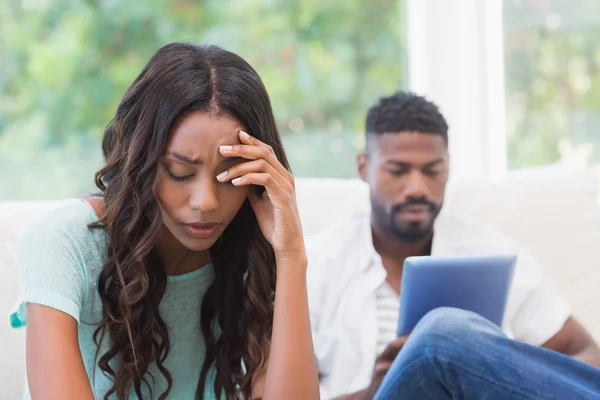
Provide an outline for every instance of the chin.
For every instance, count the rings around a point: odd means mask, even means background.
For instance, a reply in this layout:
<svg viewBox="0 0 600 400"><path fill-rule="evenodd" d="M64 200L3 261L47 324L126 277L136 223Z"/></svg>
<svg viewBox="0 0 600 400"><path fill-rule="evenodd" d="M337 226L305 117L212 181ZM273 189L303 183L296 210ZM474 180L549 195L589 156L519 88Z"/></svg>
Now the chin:
<svg viewBox="0 0 600 400"><path fill-rule="evenodd" d="M181 244L188 249L195 252L199 252L208 250L214 245L218 238L214 239L212 238L204 239L193 239L187 238L184 240L180 240Z"/></svg>
<svg viewBox="0 0 600 400"><path fill-rule="evenodd" d="M415 243L420 242L426 239L430 236L432 232L428 231L404 231L400 232L394 232L393 234L395 238L403 242L410 243Z"/></svg>
<svg viewBox="0 0 600 400"><path fill-rule="evenodd" d="M433 226L425 221L424 222L412 223L407 226L401 226L403 227L395 226L391 228L391 233L395 238L404 242L410 243L414 243L419 242L428 238L433 234Z"/></svg>
<svg viewBox="0 0 600 400"><path fill-rule="evenodd" d="M420 221L404 221L403 220L401 224L397 224L394 228L399 231L408 233L413 232L419 232L427 230L432 226L431 221L427 220L422 220Z"/></svg>

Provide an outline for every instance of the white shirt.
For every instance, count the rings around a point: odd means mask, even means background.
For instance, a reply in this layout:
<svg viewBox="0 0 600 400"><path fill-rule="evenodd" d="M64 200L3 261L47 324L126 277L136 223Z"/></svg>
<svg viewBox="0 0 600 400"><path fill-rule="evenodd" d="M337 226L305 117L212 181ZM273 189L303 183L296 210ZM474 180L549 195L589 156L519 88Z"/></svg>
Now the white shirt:
<svg viewBox="0 0 600 400"><path fill-rule="evenodd" d="M382 353L385 348L395 339L397 338L397 332L400 304L399 296L387 282L385 282L376 290L376 309L377 331L377 339L376 356Z"/></svg>
<svg viewBox="0 0 600 400"><path fill-rule="evenodd" d="M357 214L345 222L307 241L309 266L307 275L310 311L314 345L321 379L321 398L326 400L344 394L359 391L369 385L377 352L378 330L377 290L386 281L386 272L373 246L370 225L370 214ZM560 330L570 315L570 308L555 291L535 259L510 238L487 227L442 213L436 220L431 255L454 256L491 254L518 254L518 259L506 309L503 329L507 335L533 345L542 345Z"/></svg>

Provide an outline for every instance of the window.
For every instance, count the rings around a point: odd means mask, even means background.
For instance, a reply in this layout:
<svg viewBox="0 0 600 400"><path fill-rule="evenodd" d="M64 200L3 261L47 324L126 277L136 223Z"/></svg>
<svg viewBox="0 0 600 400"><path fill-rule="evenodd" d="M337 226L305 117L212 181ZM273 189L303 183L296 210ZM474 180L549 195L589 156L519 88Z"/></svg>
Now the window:
<svg viewBox="0 0 600 400"><path fill-rule="evenodd" d="M508 146L507 151L509 168L520 168L562 161L594 168L600 173L600 41L600 3L596 0L504 0L504 29L506 100Z"/></svg>
<svg viewBox="0 0 600 400"><path fill-rule="evenodd" d="M0 32L3 42L0 52L0 178L2 184L0 199L47 199L81 195L94 190L93 175L102 163L99 143L105 126L111 118L122 95L154 51L161 45L178 40L217 44L246 58L257 70L265 82L294 172L299 176L355 177L354 155L363 143L363 121L367 107L379 97L392 92L403 84L405 69L405 40L402 3L396 0L357 0L338 2L299 0L280 2L269 0L212 0L197 2L187 0L124 2L117 1L53 2L46 0L24 0L3 3L0 9Z"/></svg>

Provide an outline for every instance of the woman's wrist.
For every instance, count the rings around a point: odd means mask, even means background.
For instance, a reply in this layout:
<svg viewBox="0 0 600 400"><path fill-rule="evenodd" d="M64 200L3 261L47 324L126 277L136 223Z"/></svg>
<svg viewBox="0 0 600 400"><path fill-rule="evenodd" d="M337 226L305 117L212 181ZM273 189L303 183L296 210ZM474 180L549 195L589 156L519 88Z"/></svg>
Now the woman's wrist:
<svg viewBox="0 0 600 400"><path fill-rule="evenodd" d="M275 254L276 259L276 263L278 276L285 274L289 272L294 273L300 273L305 275L308 263L306 252L303 250L299 251L293 252L288 252L281 254Z"/></svg>

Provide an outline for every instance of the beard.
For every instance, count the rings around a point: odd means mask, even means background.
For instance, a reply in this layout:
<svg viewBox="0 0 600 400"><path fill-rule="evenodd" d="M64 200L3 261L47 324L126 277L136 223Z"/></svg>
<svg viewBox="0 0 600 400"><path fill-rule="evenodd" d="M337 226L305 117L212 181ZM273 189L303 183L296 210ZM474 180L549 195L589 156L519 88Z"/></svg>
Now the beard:
<svg viewBox="0 0 600 400"><path fill-rule="evenodd" d="M413 243L421 241L426 239L433 235L434 223L441 210L443 203L437 204L430 201L425 198L411 199L405 202L394 205L389 212L371 195L372 215L373 222L380 228L384 230L390 237L404 242ZM403 211L407 206L422 205L428 207L431 216L428 220L403 223L399 223L396 216Z"/></svg>

